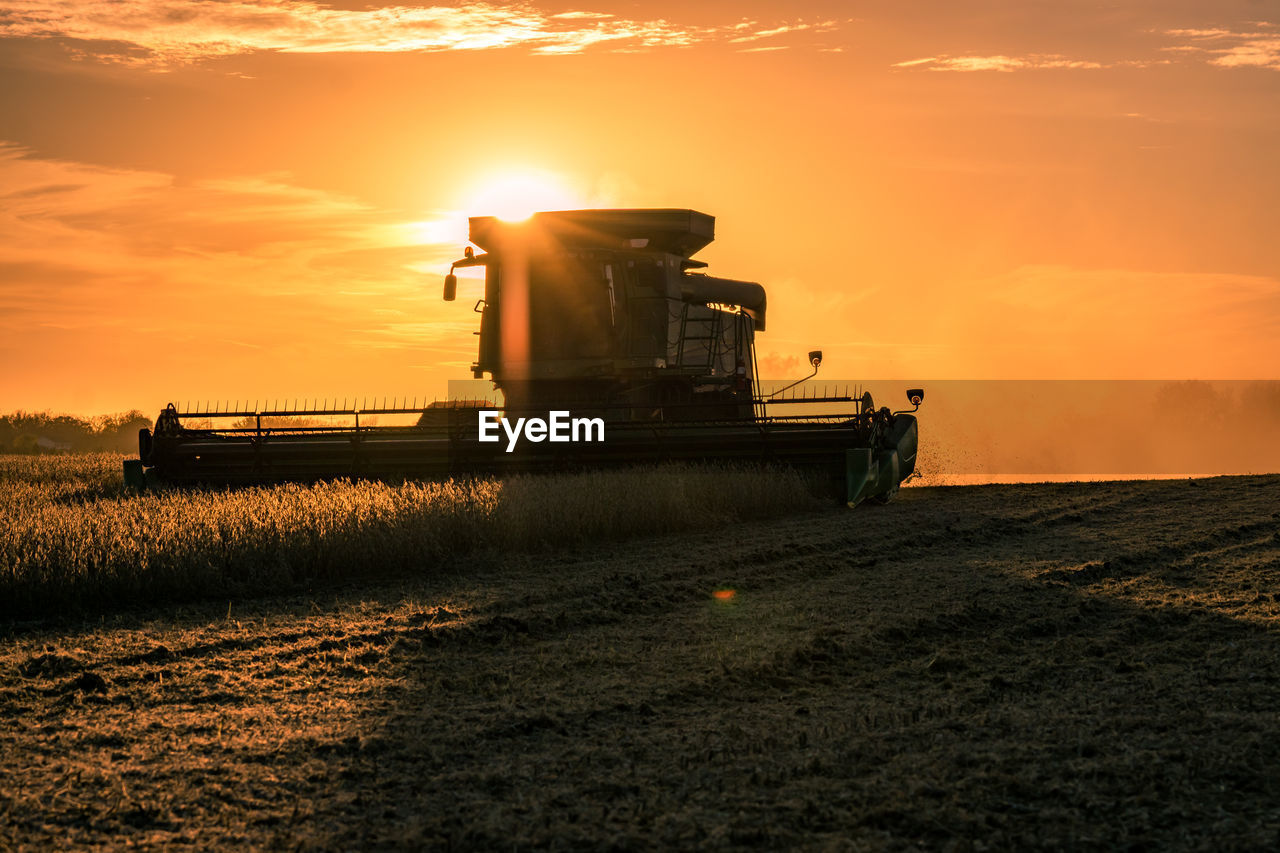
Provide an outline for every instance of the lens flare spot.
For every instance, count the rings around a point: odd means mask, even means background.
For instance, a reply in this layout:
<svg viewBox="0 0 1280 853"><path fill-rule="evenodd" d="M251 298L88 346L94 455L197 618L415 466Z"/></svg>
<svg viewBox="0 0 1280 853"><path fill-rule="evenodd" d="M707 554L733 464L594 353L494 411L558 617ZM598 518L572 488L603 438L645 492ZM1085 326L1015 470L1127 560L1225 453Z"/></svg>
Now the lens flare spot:
<svg viewBox="0 0 1280 853"><path fill-rule="evenodd" d="M736 592L734 589L721 589L715 590L712 594L715 599L722 601L727 601L732 599L736 596Z"/></svg>

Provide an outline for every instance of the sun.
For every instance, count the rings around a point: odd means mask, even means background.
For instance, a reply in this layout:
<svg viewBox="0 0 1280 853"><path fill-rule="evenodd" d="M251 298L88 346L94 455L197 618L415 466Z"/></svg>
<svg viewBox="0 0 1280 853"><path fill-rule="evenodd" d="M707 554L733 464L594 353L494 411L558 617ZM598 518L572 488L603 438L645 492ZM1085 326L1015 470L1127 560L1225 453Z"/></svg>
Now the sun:
<svg viewBox="0 0 1280 853"><path fill-rule="evenodd" d="M525 219L539 211L583 208L583 202L566 184L562 178L550 172L529 169L495 174L485 179L470 193L466 209L473 215L492 215L507 221L517 221Z"/></svg>

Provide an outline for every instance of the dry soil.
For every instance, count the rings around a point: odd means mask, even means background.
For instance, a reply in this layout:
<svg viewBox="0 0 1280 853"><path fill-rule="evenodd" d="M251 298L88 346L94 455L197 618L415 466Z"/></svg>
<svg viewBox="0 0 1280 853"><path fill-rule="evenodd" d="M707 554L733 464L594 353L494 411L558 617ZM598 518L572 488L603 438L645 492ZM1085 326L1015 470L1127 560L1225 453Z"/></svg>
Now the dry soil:
<svg viewBox="0 0 1280 853"><path fill-rule="evenodd" d="M871 848L1276 848L1280 837L1280 476L1203 480L907 489L892 504L630 542L558 556L422 568L420 576L315 590L309 595L150 610L84 622L9 625L0 646L0 848L84 846L556 848L737 847Z"/></svg>

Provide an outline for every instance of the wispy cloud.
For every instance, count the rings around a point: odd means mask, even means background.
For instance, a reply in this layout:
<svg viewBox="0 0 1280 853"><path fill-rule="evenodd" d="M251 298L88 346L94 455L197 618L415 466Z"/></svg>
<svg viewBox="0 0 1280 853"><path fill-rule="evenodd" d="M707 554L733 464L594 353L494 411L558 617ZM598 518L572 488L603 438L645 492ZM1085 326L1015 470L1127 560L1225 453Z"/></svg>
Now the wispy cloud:
<svg viewBox="0 0 1280 853"><path fill-rule="evenodd" d="M1095 61L1075 59L1055 54L1047 54L967 56L944 55L914 59L896 63L892 67L901 68L914 68L932 71L961 72L978 72L983 71L1010 72L1024 70L1063 69L1099 69L1107 66Z"/></svg>
<svg viewBox="0 0 1280 853"><path fill-rule="evenodd" d="M818 33L828 33L837 30L841 23L833 19L813 23L798 22L790 24L785 24L769 28L755 29L757 22L743 22L733 27L735 35L727 40L731 43L743 43L788 34L807 31Z"/></svg>
<svg viewBox="0 0 1280 853"><path fill-rule="evenodd" d="M1166 30L1165 33L1178 39L1179 43L1163 48L1168 51L1205 57L1210 64L1230 68L1254 67L1280 71L1280 29L1268 22L1252 22L1250 30L1235 30L1223 28L1175 29Z"/></svg>
<svg viewBox="0 0 1280 853"><path fill-rule="evenodd" d="M1147 32L1158 37L1172 37L1173 43L1158 46L1155 56L1111 60L1104 62L1058 54L1022 53L979 55L942 54L905 60L893 64L893 68L942 72L1005 72L1064 69L1145 68L1190 62L1202 62L1226 68L1260 68L1280 70L1280 28L1268 22L1251 22L1246 30L1223 27L1177 28Z"/></svg>
<svg viewBox="0 0 1280 853"><path fill-rule="evenodd" d="M356 9L336 8L318 3L277 0L231 0L217 3L185 0L0 0L0 37L73 40L76 52L107 61L158 69L218 57L264 51L287 53L389 52L424 52L525 47L537 54L578 53L598 45L628 51L666 47L683 47L711 41L746 42L801 32L828 33L838 28L838 21L761 23L746 20L715 27L682 25L660 18L637 20L585 9L549 14L530 5L473 2L457 5L409 6L393 5Z"/></svg>
<svg viewBox="0 0 1280 853"><path fill-rule="evenodd" d="M229 397L242 394L426 393L474 357L473 314L439 302L441 277L465 241L465 218L456 211L425 210L411 216L378 208L351 197L301 185L286 173L181 182L168 174L39 157L26 148L0 141L0 365L0 398L11 404L47 405L72 411L159 406L176 395ZM410 367L426 359L435 367Z"/></svg>
<svg viewBox="0 0 1280 853"><path fill-rule="evenodd" d="M457 214L441 211L415 223L347 197L296 185L284 174L179 183L169 175L36 157L19 146L0 142L0 338L31 352L43 348L39 327L90 332L125 322L160 336L171 347L193 340L234 340L248 347L272 347L282 335L290 341L342 338L356 345L360 336L384 344L395 327L387 317L422 315L428 296L422 269L443 270L466 238L436 224L455 222ZM417 341L460 338L454 328L422 326ZM391 338L410 343L402 334Z"/></svg>

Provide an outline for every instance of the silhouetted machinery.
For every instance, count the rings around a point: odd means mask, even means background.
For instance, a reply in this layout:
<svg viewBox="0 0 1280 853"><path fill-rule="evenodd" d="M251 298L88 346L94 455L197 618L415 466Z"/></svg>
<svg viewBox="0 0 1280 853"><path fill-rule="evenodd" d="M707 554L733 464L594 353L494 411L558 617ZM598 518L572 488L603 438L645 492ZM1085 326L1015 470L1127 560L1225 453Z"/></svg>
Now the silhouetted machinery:
<svg viewBox="0 0 1280 853"><path fill-rule="evenodd" d="M758 283L709 276L692 256L714 239L714 218L689 209L545 211L518 223L485 216L470 218L470 240L481 252L469 247L445 279L444 300L456 299L456 268L483 267L485 292L474 308L480 314L479 351L472 375L491 379L493 401L475 396L424 404L329 404L309 406L232 406L181 411L172 404L161 413L153 430L140 432L140 459L125 462L127 481L225 484L348 477L429 478L638 464L668 460L779 463L830 475L848 501L887 500L915 467L920 388L907 391L913 409L897 412L875 407L869 394L799 394L790 386L766 394L757 378L753 337L766 327L766 292ZM413 426L369 425L370 415L419 415ZM851 410L836 415L810 413L831 404L851 404ZM809 413L777 416L775 406ZM808 354L815 375L823 354ZM198 429L182 421L206 420ZM230 425L213 429L215 418Z"/></svg>

